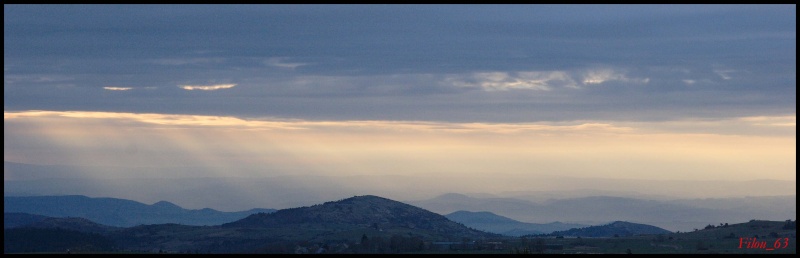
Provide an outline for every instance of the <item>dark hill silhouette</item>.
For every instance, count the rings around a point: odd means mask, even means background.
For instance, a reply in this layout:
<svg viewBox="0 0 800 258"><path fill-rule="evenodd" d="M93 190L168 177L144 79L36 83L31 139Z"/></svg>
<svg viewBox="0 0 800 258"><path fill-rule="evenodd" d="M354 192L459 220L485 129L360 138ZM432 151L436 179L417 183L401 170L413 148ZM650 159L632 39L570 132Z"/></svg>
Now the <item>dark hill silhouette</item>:
<svg viewBox="0 0 800 258"><path fill-rule="evenodd" d="M57 228L88 233L107 233L115 230L119 230L122 228L109 226L96 223L87 219L78 217L56 218L51 217L25 226L25 227L42 228Z"/></svg>
<svg viewBox="0 0 800 258"><path fill-rule="evenodd" d="M564 231L557 231L548 235L555 236L582 237L623 237L641 235L668 234L673 232L654 226L621 221L616 221L605 225L593 226L581 228L576 228Z"/></svg>
<svg viewBox="0 0 800 258"><path fill-rule="evenodd" d="M262 212L272 212L272 209L253 209L248 211L234 212L224 212L211 209L188 210L169 202L161 201L151 205L129 200L113 198L94 198L78 195L69 195L67 196L52 196L4 197L4 212L19 212L54 217L82 217L98 223L111 226L126 227L144 224L152 224L175 223L187 225L218 225L240 219L252 214Z"/></svg>
<svg viewBox="0 0 800 258"><path fill-rule="evenodd" d="M114 239L128 250L146 250L155 246L163 246L165 249L183 251L198 249L213 253L239 253L262 252L271 253L294 252L296 247L313 243L325 243L331 246L336 246L337 252L383 252L418 251L423 250L425 242L445 241L482 240L496 239L502 236L469 228L463 225L449 220L444 216L407 204L376 196L358 196L346 199L311 206L280 210L273 213L262 213L250 215L246 218L219 226L188 226L173 224L146 225L129 228L113 233ZM182 241L173 241L178 238Z"/></svg>
<svg viewBox="0 0 800 258"><path fill-rule="evenodd" d="M543 234L550 233L554 231L565 230L589 226L584 224L563 223L559 222L545 223L528 223L515 220L486 211L479 212L461 211L457 211L444 216L453 221L458 222L473 228L489 232L512 236L519 236L533 234Z"/></svg>
<svg viewBox="0 0 800 258"><path fill-rule="evenodd" d="M4 228L12 228L21 227L35 223L46 219L51 217L26 213L14 212L4 212Z"/></svg>
<svg viewBox="0 0 800 258"><path fill-rule="evenodd" d="M441 239L480 238L493 237L493 234L472 229L452 221L441 215L407 204L380 197L367 195L368 196L357 196L343 200L306 207L287 209L268 214L255 214L238 221L221 225L225 227L266 228L302 225L306 227L316 227L322 229L347 227L353 229L359 228L390 232L409 231L422 232Z"/></svg>

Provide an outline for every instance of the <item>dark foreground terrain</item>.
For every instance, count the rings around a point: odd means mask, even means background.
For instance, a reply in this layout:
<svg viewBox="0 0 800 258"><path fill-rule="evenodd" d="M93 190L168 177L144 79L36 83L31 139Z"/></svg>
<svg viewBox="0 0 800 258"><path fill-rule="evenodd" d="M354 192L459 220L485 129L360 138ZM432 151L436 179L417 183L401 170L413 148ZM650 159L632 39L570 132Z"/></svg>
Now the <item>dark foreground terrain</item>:
<svg viewBox="0 0 800 258"><path fill-rule="evenodd" d="M796 221L763 221L753 220L745 223L710 225L692 232L670 232L653 226L626 222L616 222L543 234L518 237L505 236L476 230L450 220L443 216L411 205L375 196L358 196L341 200L312 206L280 210L273 213L258 213L239 220L216 226L192 226L176 224L157 224L128 227L116 227L99 224L83 218L71 217L59 218L23 213L5 213L4 253L229 253L498 253L502 254L519 253L796 253Z"/></svg>

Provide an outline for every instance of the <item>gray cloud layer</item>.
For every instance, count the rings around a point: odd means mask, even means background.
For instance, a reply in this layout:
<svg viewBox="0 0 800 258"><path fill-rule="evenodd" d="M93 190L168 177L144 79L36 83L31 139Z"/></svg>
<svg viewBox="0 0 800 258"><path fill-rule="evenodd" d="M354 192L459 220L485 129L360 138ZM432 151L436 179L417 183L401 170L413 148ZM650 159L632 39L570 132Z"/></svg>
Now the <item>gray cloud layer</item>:
<svg viewBox="0 0 800 258"><path fill-rule="evenodd" d="M656 120L796 114L796 9L794 5L716 6L567 6L535 5L513 6L237 6L78 6L5 5L4 10L4 110L83 110L291 117L309 119L359 119L522 122L527 121L590 119L625 120ZM234 85L225 89L186 91L183 85Z"/></svg>

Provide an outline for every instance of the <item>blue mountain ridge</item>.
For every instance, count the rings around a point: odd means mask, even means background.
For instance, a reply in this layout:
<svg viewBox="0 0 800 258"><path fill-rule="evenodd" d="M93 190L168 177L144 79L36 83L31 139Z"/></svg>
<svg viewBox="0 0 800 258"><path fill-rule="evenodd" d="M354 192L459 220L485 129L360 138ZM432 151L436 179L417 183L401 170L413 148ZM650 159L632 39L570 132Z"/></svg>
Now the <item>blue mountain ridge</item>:
<svg viewBox="0 0 800 258"><path fill-rule="evenodd" d="M130 200L111 198L95 198L79 195L68 195L64 196L28 196L22 197L4 196L4 213L19 212L54 217L81 217L105 225L121 227L127 227L146 224L156 224L173 223L187 225L218 225L238 220L256 213L270 213L276 211L272 209L254 209L236 212L225 212L207 208L196 210L185 209L168 201L161 201L150 205Z"/></svg>

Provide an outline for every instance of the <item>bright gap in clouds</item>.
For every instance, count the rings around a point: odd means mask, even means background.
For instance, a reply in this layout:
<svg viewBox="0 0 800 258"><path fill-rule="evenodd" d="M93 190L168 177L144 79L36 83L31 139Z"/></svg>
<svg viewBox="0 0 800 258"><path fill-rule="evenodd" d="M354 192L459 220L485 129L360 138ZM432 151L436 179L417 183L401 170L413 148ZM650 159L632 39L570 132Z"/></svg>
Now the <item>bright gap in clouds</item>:
<svg viewBox="0 0 800 258"><path fill-rule="evenodd" d="M233 88L237 84L218 84L216 85L182 85L178 87L182 88L182 89L191 91L192 90L196 90L211 91L216 90Z"/></svg>
<svg viewBox="0 0 800 258"><path fill-rule="evenodd" d="M102 88L106 90L117 91L127 91L133 89L130 87L121 87L107 86Z"/></svg>
<svg viewBox="0 0 800 258"><path fill-rule="evenodd" d="M4 160L23 163L91 166L166 167L195 166L216 168L216 177L256 177L303 174L314 175L414 175L451 177L455 180L462 176L488 175L528 177L551 176L669 180L743 180L766 179L795 180L795 117L751 117L727 120L697 122L683 121L635 123L619 123L599 121L506 124L500 123L457 123L402 121L319 121L264 119L187 115L95 112L24 111L20 112L4 112ZM188 177L209 175L165 175L155 171L134 175L114 175L98 172L97 177Z"/></svg>

